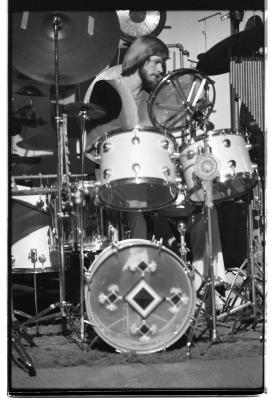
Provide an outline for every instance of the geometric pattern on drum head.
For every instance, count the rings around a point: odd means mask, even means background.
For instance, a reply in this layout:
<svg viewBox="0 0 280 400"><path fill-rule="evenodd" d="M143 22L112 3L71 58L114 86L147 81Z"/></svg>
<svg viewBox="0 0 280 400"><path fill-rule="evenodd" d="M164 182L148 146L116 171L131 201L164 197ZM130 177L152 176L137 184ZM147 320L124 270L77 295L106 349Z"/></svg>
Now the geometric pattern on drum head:
<svg viewBox="0 0 280 400"><path fill-rule="evenodd" d="M180 288L171 288L170 291L170 296L165 298L167 299L166 300L170 302L171 306L169 309L169 310L172 314L176 314L180 309L180 307L178 307L182 304L185 305L188 303L189 299L189 297L184 294Z"/></svg>
<svg viewBox="0 0 280 400"><path fill-rule="evenodd" d="M157 268L157 265L155 261L153 260L147 263L144 260L140 261L138 259L136 263L135 260L131 260L134 261L127 264L123 267L123 271L128 270L132 272L136 272L136 271L140 272L142 277L144 277L146 272L155 272Z"/></svg>
<svg viewBox="0 0 280 400"><path fill-rule="evenodd" d="M145 319L163 300L162 296L161 296L143 279L141 279L129 292L124 298L129 304L141 317Z"/></svg>
<svg viewBox="0 0 280 400"><path fill-rule="evenodd" d="M105 294L102 292L100 293L98 297L99 303L104 304L106 304L106 309L108 309L110 311L114 311L117 309L117 305L116 304L118 301L123 299L123 297L118 295L119 289L118 285L110 285L108 288L108 292L109 293Z"/></svg>
<svg viewBox="0 0 280 400"><path fill-rule="evenodd" d="M151 340L151 338L147 335L154 335L157 333L158 329L156 325L154 324L150 326L147 324L145 320L142 320L139 326L137 326L134 322L131 326L130 330L131 334L135 335L136 336L140 336L139 340L143 342L147 342Z"/></svg>

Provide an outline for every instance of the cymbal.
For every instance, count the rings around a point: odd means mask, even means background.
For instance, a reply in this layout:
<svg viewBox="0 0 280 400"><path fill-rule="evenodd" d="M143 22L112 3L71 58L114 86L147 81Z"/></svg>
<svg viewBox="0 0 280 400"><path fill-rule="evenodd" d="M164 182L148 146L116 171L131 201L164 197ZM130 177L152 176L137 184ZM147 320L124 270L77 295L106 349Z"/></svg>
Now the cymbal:
<svg viewBox="0 0 280 400"><path fill-rule="evenodd" d="M39 150L44 151L52 151L56 148L56 144L52 137L40 134L36 135L36 134L31 137L27 139L17 142L17 146L24 149L28 150L39 151Z"/></svg>
<svg viewBox="0 0 280 400"><path fill-rule="evenodd" d="M13 121L14 124L18 124L21 126L23 126L32 127L32 128L47 124L48 123L41 118L27 118L15 116L12 121Z"/></svg>
<svg viewBox="0 0 280 400"><path fill-rule="evenodd" d="M58 29L58 76L60 85L70 85L85 81L96 75L109 64L117 50L120 38L120 26L116 11L101 11L75 12L53 11L51 12L19 12L13 13L12 37L12 65L22 73L33 79L50 84L55 84L55 61L54 17L58 17L60 23Z"/></svg>
<svg viewBox="0 0 280 400"><path fill-rule="evenodd" d="M32 165L33 164L38 164L42 159L42 157L26 157L20 156L17 154L11 154L11 164L22 164L20 163Z"/></svg>
<svg viewBox="0 0 280 400"><path fill-rule="evenodd" d="M260 48L264 46L264 28L253 28L255 29L250 29L231 35L214 46L205 53L200 54L196 57L200 60L197 65L198 70L208 75L214 75L223 74L229 72L230 66L230 56L238 56L242 57L255 55Z"/></svg>
<svg viewBox="0 0 280 400"><path fill-rule="evenodd" d="M64 112L70 116L77 117L81 114L79 113L85 112L87 117L91 119L98 119L103 117L106 113L104 109L100 106L92 103L77 102L75 103L70 103L64 106Z"/></svg>
<svg viewBox="0 0 280 400"><path fill-rule="evenodd" d="M38 88L32 85L28 85L24 86L14 93L21 95L33 97L46 97L46 95L41 92Z"/></svg>

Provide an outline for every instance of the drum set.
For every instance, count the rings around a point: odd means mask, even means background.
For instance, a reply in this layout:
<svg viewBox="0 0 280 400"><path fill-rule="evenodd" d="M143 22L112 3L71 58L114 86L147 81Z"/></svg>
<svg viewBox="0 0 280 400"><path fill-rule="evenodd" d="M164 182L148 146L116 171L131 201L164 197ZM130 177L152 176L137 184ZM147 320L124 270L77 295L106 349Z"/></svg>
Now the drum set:
<svg viewBox="0 0 280 400"><path fill-rule="evenodd" d="M224 129L214 130L209 118L215 103L215 83L206 75L196 70L181 68L166 75L158 84L149 97L148 110L153 126L136 126L130 130L113 130L97 140L94 150L96 180L87 180L84 168L85 147L82 142L81 174L71 175L69 171L69 153L67 143L67 113L62 115L57 107L58 166L56 175L39 175L32 178L53 183L47 187L40 186L32 189L18 186L17 181L31 178L27 176L14 176L12 180L12 227L11 260L12 274L32 273L36 283L36 275L45 272L59 272L60 301L54 304L44 312L36 310L36 314L21 324L23 329L45 318L48 312L58 307L63 318L69 319L69 304L65 296L65 273L69 267L66 257L74 253L79 255L80 294L79 313L81 343L85 338L85 325L92 325L98 336L118 351L146 354L164 350L182 337L193 323L198 299L193 282L193 274L197 273L187 259L187 251L184 237L186 230L183 222L178 228L181 236L180 249L181 257L162 244L160 237L150 240L131 238L123 223L122 213L142 213L170 208L186 210L191 207L200 206L206 210L210 274L207 278L203 277L206 286L212 290L212 337L216 338L215 281L213 267L211 216L210 210L222 201L238 198L252 191L259 183L257 165L252 164L249 153L250 145L247 134L239 130ZM82 122L88 117L89 106L85 103L78 107ZM60 16L53 16L54 42L56 42ZM85 258L90 253L93 257L89 266L85 266ZM26 221L36 221L31 233ZM59 78L59 64L55 64L55 76ZM81 137L85 138L84 123L81 127ZM59 82L56 78L58 94Z"/></svg>

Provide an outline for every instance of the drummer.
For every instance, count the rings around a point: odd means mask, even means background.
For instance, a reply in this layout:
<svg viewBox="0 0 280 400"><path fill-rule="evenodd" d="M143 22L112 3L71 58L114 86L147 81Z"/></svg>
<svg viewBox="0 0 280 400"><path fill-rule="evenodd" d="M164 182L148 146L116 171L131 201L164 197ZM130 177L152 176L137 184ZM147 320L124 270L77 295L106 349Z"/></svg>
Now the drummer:
<svg viewBox="0 0 280 400"><path fill-rule="evenodd" d="M87 127L87 157L91 159L93 149L99 138L104 137L105 133L117 129L127 130L135 128L135 125L154 128L148 114L148 102L149 96L158 83L166 73L166 61L169 56L168 47L159 39L151 35L145 35L137 38L126 52L122 65L118 65L104 71L93 81L87 92L85 100L103 107L106 111L106 116L99 120L89 121ZM152 227L147 228L147 224L150 220L147 213L125 212L126 218L132 238L148 239L148 232L154 232L158 240L162 236L165 245L174 251L178 251L178 246L174 245L174 224L165 218L160 218L160 214L152 217ZM206 239L206 225L204 221L204 217L201 213L197 213L195 222L192 227L190 233L193 264L202 274L206 273L205 269L207 264ZM214 246L213 253L215 274L223 279L225 273L219 233L217 214L214 209L213 214ZM196 286L197 288L201 282L198 275ZM125 150L119 157L125 157Z"/></svg>

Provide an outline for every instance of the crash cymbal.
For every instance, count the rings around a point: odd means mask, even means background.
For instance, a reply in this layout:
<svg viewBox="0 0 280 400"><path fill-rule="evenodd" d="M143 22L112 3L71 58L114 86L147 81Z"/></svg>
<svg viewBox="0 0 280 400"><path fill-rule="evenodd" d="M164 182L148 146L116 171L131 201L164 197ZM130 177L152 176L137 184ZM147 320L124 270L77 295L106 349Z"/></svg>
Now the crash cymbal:
<svg viewBox="0 0 280 400"><path fill-rule="evenodd" d="M98 119L104 117L106 113L104 109L100 106L92 103L77 102L75 103L71 103L64 106L64 111L67 115L75 117L79 117L80 113L85 112L87 117L89 117L89 119Z"/></svg>
<svg viewBox="0 0 280 400"><path fill-rule="evenodd" d="M58 17L59 22L58 33L58 72L60 85L70 85L85 81L96 75L109 64L118 47L120 36L120 26L116 11L101 11L75 12L53 11L51 12L19 12L13 13L12 40L12 65L21 72L33 79L50 84L55 84L55 61L54 17Z"/></svg>
<svg viewBox="0 0 280 400"><path fill-rule="evenodd" d="M208 75L214 75L223 74L229 72L230 66L230 56L238 56L243 57L256 55L259 49L264 46L264 29L260 28L256 28L254 29L250 29L231 35L217 44L205 53L200 54L196 57L200 60L197 65L198 70Z"/></svg>
<svg viewBox="0 0 280 400"><path fill-rule="evenodd" d="M32 85L28 85L24 86L14 93L21 95L33 97L46 97L46 95L42 93L39 89Z"/></svg>

